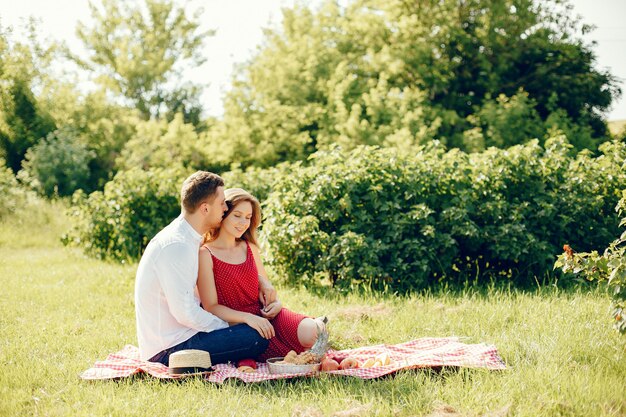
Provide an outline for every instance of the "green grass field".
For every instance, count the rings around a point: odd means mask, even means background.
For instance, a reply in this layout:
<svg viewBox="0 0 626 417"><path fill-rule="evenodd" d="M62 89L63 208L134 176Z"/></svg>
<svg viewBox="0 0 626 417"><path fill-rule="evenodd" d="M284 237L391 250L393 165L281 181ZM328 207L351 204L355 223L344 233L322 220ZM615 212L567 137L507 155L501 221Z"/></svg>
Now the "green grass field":
<svg viewBox="0 0 626 417"><path fill-rule="evenodd" d="M421 416L626 416L626 340L609 327L608 297L603 291L561 290L552 286L530 292L498 289L443 291L407 297L360 295L321 297L300 289L279 288L279 294L288 307L312 314L327 314L331 320L331 339L335 348L355 347L367 344L397 343L425 336L462 336L467 343L484 342L496 344L509 369L495 373L483 370L406 371L394 376L371 381L323 376L319 378L269 382L247 385L233 380L218 386L195 378L180 382L164 382L142 377L119 381L84 382L77 375L96 361L129 343L136 344L133 302L134 265L114 264L86 258L79 250L64 248L58 238L67 226L61 205L49 206L44 204L0 225L0 275L4 289L0 293L0 416L78 416L87 415L196 416Z"/></svg>
<svg viewBox="0 0 626 417"><path fill-rule="evenodd" d="M608 122L608 126L610 131L613 135L617 135L622 133L626 127L626 120L614 120L616 121L612 121Z"/></svg>

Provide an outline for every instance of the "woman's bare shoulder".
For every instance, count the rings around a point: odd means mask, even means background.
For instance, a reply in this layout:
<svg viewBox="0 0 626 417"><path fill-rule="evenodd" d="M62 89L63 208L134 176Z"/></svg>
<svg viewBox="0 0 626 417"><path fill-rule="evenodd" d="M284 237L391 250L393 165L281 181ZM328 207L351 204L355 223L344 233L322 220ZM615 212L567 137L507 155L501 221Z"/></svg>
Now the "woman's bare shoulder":
<svg viewBox="0 0 626 417"><path fill-rule="evenodd" d="M261 256L260 249L257 245L253 243L249 243L250 248L254 258L257 262L261 260Z"/></svg>
<svg viewBox="0 0 626 417"><path fill-rule="evenodd" d="M202 245L199 250L199 259L208 263L212 264L212 256L211 258L212 253L208 247L204 245Z"/></svg>

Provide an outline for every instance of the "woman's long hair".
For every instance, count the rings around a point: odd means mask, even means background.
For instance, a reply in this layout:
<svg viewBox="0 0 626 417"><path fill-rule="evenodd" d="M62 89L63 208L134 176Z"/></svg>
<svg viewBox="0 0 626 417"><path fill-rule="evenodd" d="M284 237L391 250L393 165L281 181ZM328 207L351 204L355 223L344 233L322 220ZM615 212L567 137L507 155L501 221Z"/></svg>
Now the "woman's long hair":
<svg viewBox="0 0 626 417"><path fill-rule="evenodd" d="M223 215L223 219L229 216L237 205L246 201L250 202L252 209L252 215L250 220L250 224L248 228L241 237L240 240L245 240L250 243L257 245L257 229L261 220L261 210L259 201L252 195L243 189L239 188L229 188L224 191L225 199L228 209ZM218 238L220 231L220 227L209 230L204 236L204 243L210 242L215 240Z"/></svg>

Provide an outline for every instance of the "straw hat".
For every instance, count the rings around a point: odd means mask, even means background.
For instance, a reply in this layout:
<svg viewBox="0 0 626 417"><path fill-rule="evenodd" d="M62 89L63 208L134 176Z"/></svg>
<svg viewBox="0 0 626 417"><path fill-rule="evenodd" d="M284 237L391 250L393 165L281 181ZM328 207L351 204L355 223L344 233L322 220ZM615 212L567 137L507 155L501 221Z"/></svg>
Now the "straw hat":
<svg viewBox="0 0 626 417"><path fill-rule="evenodd" d="M210 354L208 352L200 350L182 350L171 354L169 357L169 374L182 374L212 371Z"/></svg>

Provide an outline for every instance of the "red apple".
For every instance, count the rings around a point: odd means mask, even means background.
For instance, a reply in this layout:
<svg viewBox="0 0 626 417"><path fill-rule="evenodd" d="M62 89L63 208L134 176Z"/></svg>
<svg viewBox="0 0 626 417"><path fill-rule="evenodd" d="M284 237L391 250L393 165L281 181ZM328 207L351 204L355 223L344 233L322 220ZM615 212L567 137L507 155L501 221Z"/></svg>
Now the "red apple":
<svg viewBox="0 0 626 417"><path fill-rule="evenodd" d="M242 359L237 362L237 366L238 368L242 366L248 366L252 368L253 369L257 369L257 364L255 360L253 359Z"/></svg>

